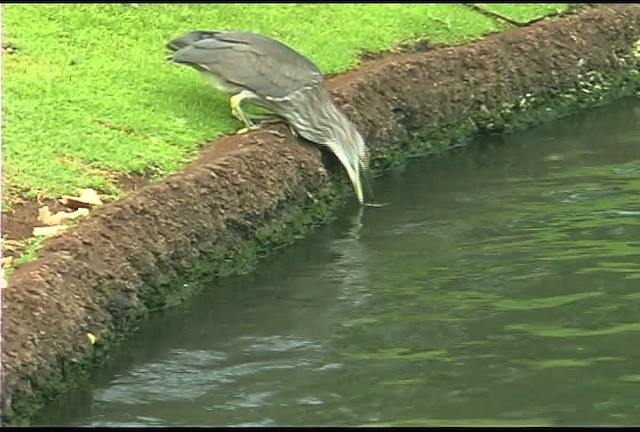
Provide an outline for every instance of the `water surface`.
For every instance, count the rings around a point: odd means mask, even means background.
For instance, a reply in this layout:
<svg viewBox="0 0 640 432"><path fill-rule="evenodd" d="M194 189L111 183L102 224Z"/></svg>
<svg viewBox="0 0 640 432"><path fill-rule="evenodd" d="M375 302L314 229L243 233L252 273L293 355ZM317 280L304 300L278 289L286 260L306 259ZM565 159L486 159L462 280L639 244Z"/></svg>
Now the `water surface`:
<svg viewBox="0 0 640 432"><path fill-rule="evenodd" d="M356 206L345 208L338 221L261 263L252 275L208 282L202 292L181 306L155 316L85 385L51 405L37 423L75 425L582 425L640 425L640 99L629 99L520 133L482 138L463 150L427 159L417 159L373 182L378 201L391 203L385 208L367 208L359 218Z"/></svg>

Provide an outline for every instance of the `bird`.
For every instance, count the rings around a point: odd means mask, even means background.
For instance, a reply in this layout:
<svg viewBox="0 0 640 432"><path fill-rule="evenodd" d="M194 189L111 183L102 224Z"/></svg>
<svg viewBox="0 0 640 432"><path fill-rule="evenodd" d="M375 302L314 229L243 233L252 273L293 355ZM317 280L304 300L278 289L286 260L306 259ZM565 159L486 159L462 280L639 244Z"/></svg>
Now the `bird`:
<svg viewBox="0 0 640 432"><path fill-rule="evenodd" d="M189 66L196 70L218 90L229 95L231 114L245 125L238 133L256 129L270 122L285 121L294 133L307 140L329 149L338 159L347 172L360 204L364 205L362 174L369 169L370 152L356 126L337 108L324 84L323 74L315 63L289 46L277 40L261 34L236 30L196 30L171 40L166 46L172 52L167 58L177 64ZM246 102L268 111L261 114L246 112L241 106Z"/></svg>

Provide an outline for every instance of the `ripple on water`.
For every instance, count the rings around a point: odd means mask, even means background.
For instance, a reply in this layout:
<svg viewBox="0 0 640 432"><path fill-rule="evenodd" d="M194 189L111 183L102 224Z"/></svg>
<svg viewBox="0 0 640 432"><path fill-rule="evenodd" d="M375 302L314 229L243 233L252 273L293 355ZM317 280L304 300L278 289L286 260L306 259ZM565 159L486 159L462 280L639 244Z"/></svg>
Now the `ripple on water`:
<svg viewBox="0 0 640 432"><path fill-rule="evenodd" d="M319 350L323 345L302 338L282 335L274 335L272 336L249 336L241 337L239 341L244 346L243 351L248 352L260 353L263 352L288 352L310 350Z"/></svg>
<svg viewBox="0 0 640 432"><path fill-rule="evenodd" d="M205 368L216 368L227 359L227 355L219 351L189 350L176 349L170 351L166 359L149 363L131 370L127 373L114 379L108 387L95 391L94 400L101 402L115 402L127 404L143 404L164 401L174 401L194 399L204 394L223 382L218 376L203 376L198 372Z"/></svg>

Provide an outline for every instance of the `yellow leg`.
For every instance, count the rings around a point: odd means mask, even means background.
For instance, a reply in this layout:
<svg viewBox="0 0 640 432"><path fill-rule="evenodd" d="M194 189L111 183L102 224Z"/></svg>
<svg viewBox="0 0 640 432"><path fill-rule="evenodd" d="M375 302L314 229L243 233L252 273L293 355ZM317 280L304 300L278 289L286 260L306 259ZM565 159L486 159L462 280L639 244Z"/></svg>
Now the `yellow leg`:
<svg viewBox="0 0 640 432"><path fill-rule="evenodd" d="M230 98L230 103L231 111L232 115L242 122L246 126L235 133L240 134L245 133L251 130L259 129L259 127L249 120L247 116L242 109L241 104L243 100L254 95L250 92L246 91L243 91L235 95Z"/></svg>
<svg viewBox="0 0 640 432"><path fill-rule="evenodd" d="M236 131L236 134L242 134L255 130L259 129L259 127L254 125L254 126L249 127L245 127L240 129Z"/></svg>
<svg viewBox="0 0 640 432"><path fill-rule="evenodd" d="M244 113L247 117L253 120L259 120L258 128L265 125L274 123L278 123L282 122L286 124L294 136L296 136L294 129L291 126L285 119L275 114L254 114ZM272 134L281 138L285 138L285 135L277 131L273 130L268 130L268 132Z"/></svg>
<svg viewBox="0 0 640 432"><path fill-rule="evenodd" d="M243 123L245 127L238 130L235 134L242 134L250 131L259 129L264 125L269 123L286 122L285 119L275 114L269 113L260 114L246 113L242 110L241 105L242 101L247 98L254 96L251 92L244 91L231 97L230 100L231 114ZM297 135L291 125L287 123L293 135ZM260 121L258 124L253 123L252 119Z"/></svg>

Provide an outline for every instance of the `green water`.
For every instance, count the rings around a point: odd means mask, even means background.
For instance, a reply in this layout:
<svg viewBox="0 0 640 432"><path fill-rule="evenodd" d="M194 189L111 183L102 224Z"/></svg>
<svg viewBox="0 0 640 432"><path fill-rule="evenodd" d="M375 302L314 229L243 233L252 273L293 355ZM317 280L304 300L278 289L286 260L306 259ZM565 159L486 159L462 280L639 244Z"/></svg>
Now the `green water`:
<svg viewBox="0 0 640 432"><path fill-rule="evenodd" d="M356 206L345 208L338 221L263 262L253 275L208 283L204 290L182 306L155 316L86 385L52 404L37 422L41 424L94 425L640 425L640 99L630 99L513 135L481 138L465 149L437 157L413 160L405 167L374 181L378 201L391 203L384 208L367 208L359 218Z"/></svg>

